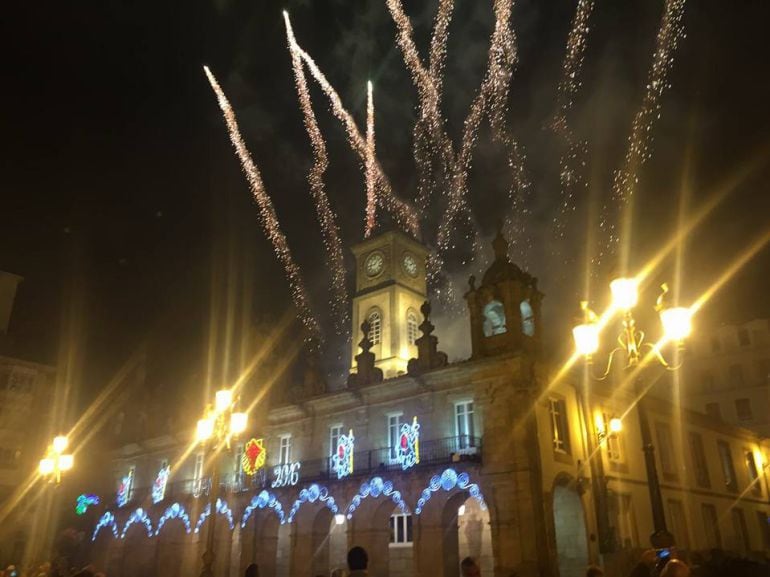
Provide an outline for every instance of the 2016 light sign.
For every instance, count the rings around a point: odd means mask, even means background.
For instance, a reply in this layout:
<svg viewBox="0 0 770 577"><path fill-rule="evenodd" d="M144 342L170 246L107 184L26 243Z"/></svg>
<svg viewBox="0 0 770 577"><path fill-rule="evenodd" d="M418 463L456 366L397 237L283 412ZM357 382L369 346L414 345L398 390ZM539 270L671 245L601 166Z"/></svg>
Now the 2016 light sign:
<svg viewBox="0 0 770 577"><path fill-rule="evenodd" d="M272 488L277 488L296 485L299 480L299 471L301 467L301 462L291 462L293 463L282 464L274 467L274 479L271 485Z"/></svg>

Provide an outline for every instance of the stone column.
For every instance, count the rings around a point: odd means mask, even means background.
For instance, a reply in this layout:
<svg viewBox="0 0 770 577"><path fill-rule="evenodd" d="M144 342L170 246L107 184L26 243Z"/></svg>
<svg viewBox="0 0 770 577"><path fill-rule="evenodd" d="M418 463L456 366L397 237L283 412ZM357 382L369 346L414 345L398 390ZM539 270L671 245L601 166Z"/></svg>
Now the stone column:
<svg viewBox="0 0 770 577"><path fill-rule="evenodd" d="M457 526L456 522L451 526L444 526L440 522L432 521L423 522L422 517L415 532L414 553L414 561L416 573L419 577L457 577L459 573L459 548Z"/></svg>
<svg viewBox="0 0 770 577"><path fill-rule="evenodd" d="M369 560L368 572L371 577L388 577L389 573L389 550L390 534L389 527L379 528L360 528L360 524L354 523L351 538L351 546L361 546L366 550Z"/></svg>

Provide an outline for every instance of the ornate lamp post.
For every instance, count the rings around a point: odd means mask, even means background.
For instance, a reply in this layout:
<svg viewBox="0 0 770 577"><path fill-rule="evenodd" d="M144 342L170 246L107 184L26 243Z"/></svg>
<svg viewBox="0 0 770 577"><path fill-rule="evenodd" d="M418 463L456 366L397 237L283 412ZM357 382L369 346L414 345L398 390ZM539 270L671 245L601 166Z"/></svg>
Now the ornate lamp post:
<svg viewBox="0 0 770 577"><path fill-rule="evenodd" d="M209 491L209 520L207 532L207 543L206 550L203 556L203 570L200 577L213 577L213 565L215 557L214 544L216 517L216 507L219 490L220 469L218 455L223 449L229 451L231 447L231 441L247 429L247 414L236 410L232 392L228 389L223 389L216 392L214 406L207 405L203 418L197 422L197 441L213 455L211 462L212 469L211 478L211 485Z"/></svg>
<svg viewBox="0 0 770 577"><path fill-rule="evenodd" d="M69 444L67 436L59 435L53 439L53 441L46 451L45 457L39 461L39 472L42 477L47 478L50 482L54 482L57 486L61 483L62 473L71 470L74 464L74 458L72 454L65 454Z"/></svg>
<svg viewBox="0 0 770 577"><path fill-rule="evenodd" d="M645 343L645 333L637 328L632 312L638 301L638 281L633 278L617 278L610 283L614 310L622 312L622 329L617 338L618 345L609 354L605 371L597 376L593 371L593 358L600 346L601 327L596 316L586 302L580 303L585 315L584 323L572 329L577 352L585 358L589 375L596 380L605 380L609 375L618 354L625 355L625 369L638 370L643 351L648 350L653 359L668 370L675 371L681 367L680 354L684 347L684 342L691 330L691 310L684 307L668 307L664 305L664 297L668 291L667 284L662 285L663 291L658 299L656 309L659 314L664 334L663 339L657 344ZM672 547L674 538L667 528L655 460L654 447L642 391L637 380L636 385L639 396L637 405L653 519L654 530L651 536L651 544L656 548ZM678 351L673 363L666 360L661 351L661 345L672 341ZM613 418L609 424L610 431L616 434L621 430L622 424Z"/></svg>

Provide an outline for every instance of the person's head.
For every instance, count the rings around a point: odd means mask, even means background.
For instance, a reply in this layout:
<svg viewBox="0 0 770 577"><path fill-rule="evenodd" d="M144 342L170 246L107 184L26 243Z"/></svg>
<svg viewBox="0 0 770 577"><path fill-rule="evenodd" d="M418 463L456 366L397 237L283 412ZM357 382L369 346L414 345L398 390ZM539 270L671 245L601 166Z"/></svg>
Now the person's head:
<svg viewBox="0 0 770 577"><path fill-rule="evenodd" d="M656 565L658 560L657 554L654 549L648 549L643 552L641 556L641 563L648 566L648 567L652 567Z"/></svg>
<svg viewBox="0 0 770 577"><path fill-rule="evenodd" d="M665 566L661 572L659 577L690 577L691 573L689 566L684 562L678 559L671 559Z"/></svg>
<svg viewBox="0 0 770 577"><path fill-rule="evenodd" d="M590 565L586 570L586 577L604 577L604 571L598 566L594 565Z"/></svg>
<svg viewBox="0 0 770 577"><path fill-rule="evenodd" d="M480 577L481 573L479 568L474 558L470 557L465 557L462 561L460 565L462 577Z"/></svg>
<svg viewBox="0 0 770 577"><path fill-rule="evenodd" d="M351 571L362 570L366 570L368 565L368 556L364 548L357 546L352 547L347 554L347 560L348 566Z"/></svg>
<svg viewBox="0 0 770 577"><path fill-rule="evenodd" d="M258 577L258 567L256 564L252 563L246 569L245 573L245 577Z"/></svg>

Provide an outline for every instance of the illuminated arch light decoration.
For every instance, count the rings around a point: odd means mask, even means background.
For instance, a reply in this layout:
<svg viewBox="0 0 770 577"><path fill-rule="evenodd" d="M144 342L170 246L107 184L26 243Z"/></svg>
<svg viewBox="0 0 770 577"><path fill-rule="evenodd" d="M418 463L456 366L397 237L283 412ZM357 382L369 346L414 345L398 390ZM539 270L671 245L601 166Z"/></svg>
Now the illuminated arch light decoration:
<svg viewBox="0 0 770 577"><path fill-rule="evenodd" d="M81 494L77 499L76 504L75 511L77 515L81 516L85 514L89 506L93 505L97 505L100 503L100 499L97 495L91 494Z"/></svg>
<svg viewBox="0 0 770 577"><path fill-rule="evenodd" d="M159 518L155 534L157 536L167 521L171 519L180 519L183 523L187 534L191 533L191 527L189 517L183 505L176 502L167 508L161 517Z"/></svg>
<svg viewBox="0 0 770 577"><path fill-rule="evenodd" d="M101 517L97 523L94 531L92 535L92 541L95 541L101 529L105 527L110 527L115 538L118 538L118 531L114 515L111 512L107 511Z"/></svg>
<svg viewBox="0 0 770 577"><path fill-rule="evenodd" d="M417 506L414 514L419 515L432 494L442 489L449 492L455 488L468 491L471 497L477 500L482 510L486 510L487 507L483 496L478 485L474 483L470 483L470 478L468 474L464 472L459 474L453 469L446 469L440 476L436 475L432 477L428 487L422 491L421 497L418 500Z"/></svg>
<svg viewBox="0 0 770 577"><path fill-rule="evenodd" d="M347 510L347 519L351 519L353 513L360 505L362 501L368 497L377 498L381 496L389 497L398 508L404 513L408 513L408 508L402 497L400 491L394 490L393 485L391 481L385 481L377 475L361 485L359 492L352 500Z"/></svg>
<svg viewBox="0 0 770 577"><path fill-rule="evenodd" d="M217 497L216 506L216 511L218 514L226 516L231 530L234 528L234 523L232 513L226 502ZM208 503L201 514L196 524L194 532L197 534L209 515L210 515L211 509L210 503Z"/></svg>
<svg viewBox="0 0 770 577"><path fill-rule="evenodd" d="M402 470L407 470L420 462L419 445L419 432L420 426L415 415L411 425L406 423L401 426L401 429L397 454L397 462L401 464Z"/></svg>
<svg viewBox="0 0 770 577"><path fill-rule="evenodd" d="M152 529L152 524L150 519L146 512L141 508L138 508L132 512L125 524L120 536L121 539L124 539L128 530L133 523L141 522L145 527L148 537L152 537L153 534Z"/></svg>
<svg viewBox="0 0 770 577"><path fill-rule="evenodd" d="M330 510L332 514L337 514L339 510L334 498L330 496L327 487L316 484L312 484L307 488L303 488L300 492L298 498L293 505L287 518L287 522L291 523L299 509L303 503L313 503L317 501L321 502Z"/></svg>
<svg viewBox="0 0 770 577"><path fill-rule="evenodd" d="M338 440L336 453L332 456L332 468L336 473L339 480L353 473L354 467L354 451L355 439L351 428L348 435L341 435Z"/></svg>
<svg viewBox="0 0 770 577"><path fill-rule="evenodd" d="M263 439L255 439L253 438L246 443L241 461L242 469L247 475L252 476L256 474L258 470L264 466L266 459L266 451L264 447Z"/></svg>
<svg viewBox="0 0 770 577"><path fill-rule="evenodd" d="M170 473L170 466L167 465L160 469L152 487L152 500L155 505L164 499L167 484Z"/></svg>
<svg viewBox="0 0 770 577"><path fill-rule="evenodd" d="M244 514L241 523L241 528L245 527L248 520L255 509L272 509L278 517L281 524L285 524L285 515L281 503L273 493L264 490L252 498L249 504L244 511Z"/></svg>

